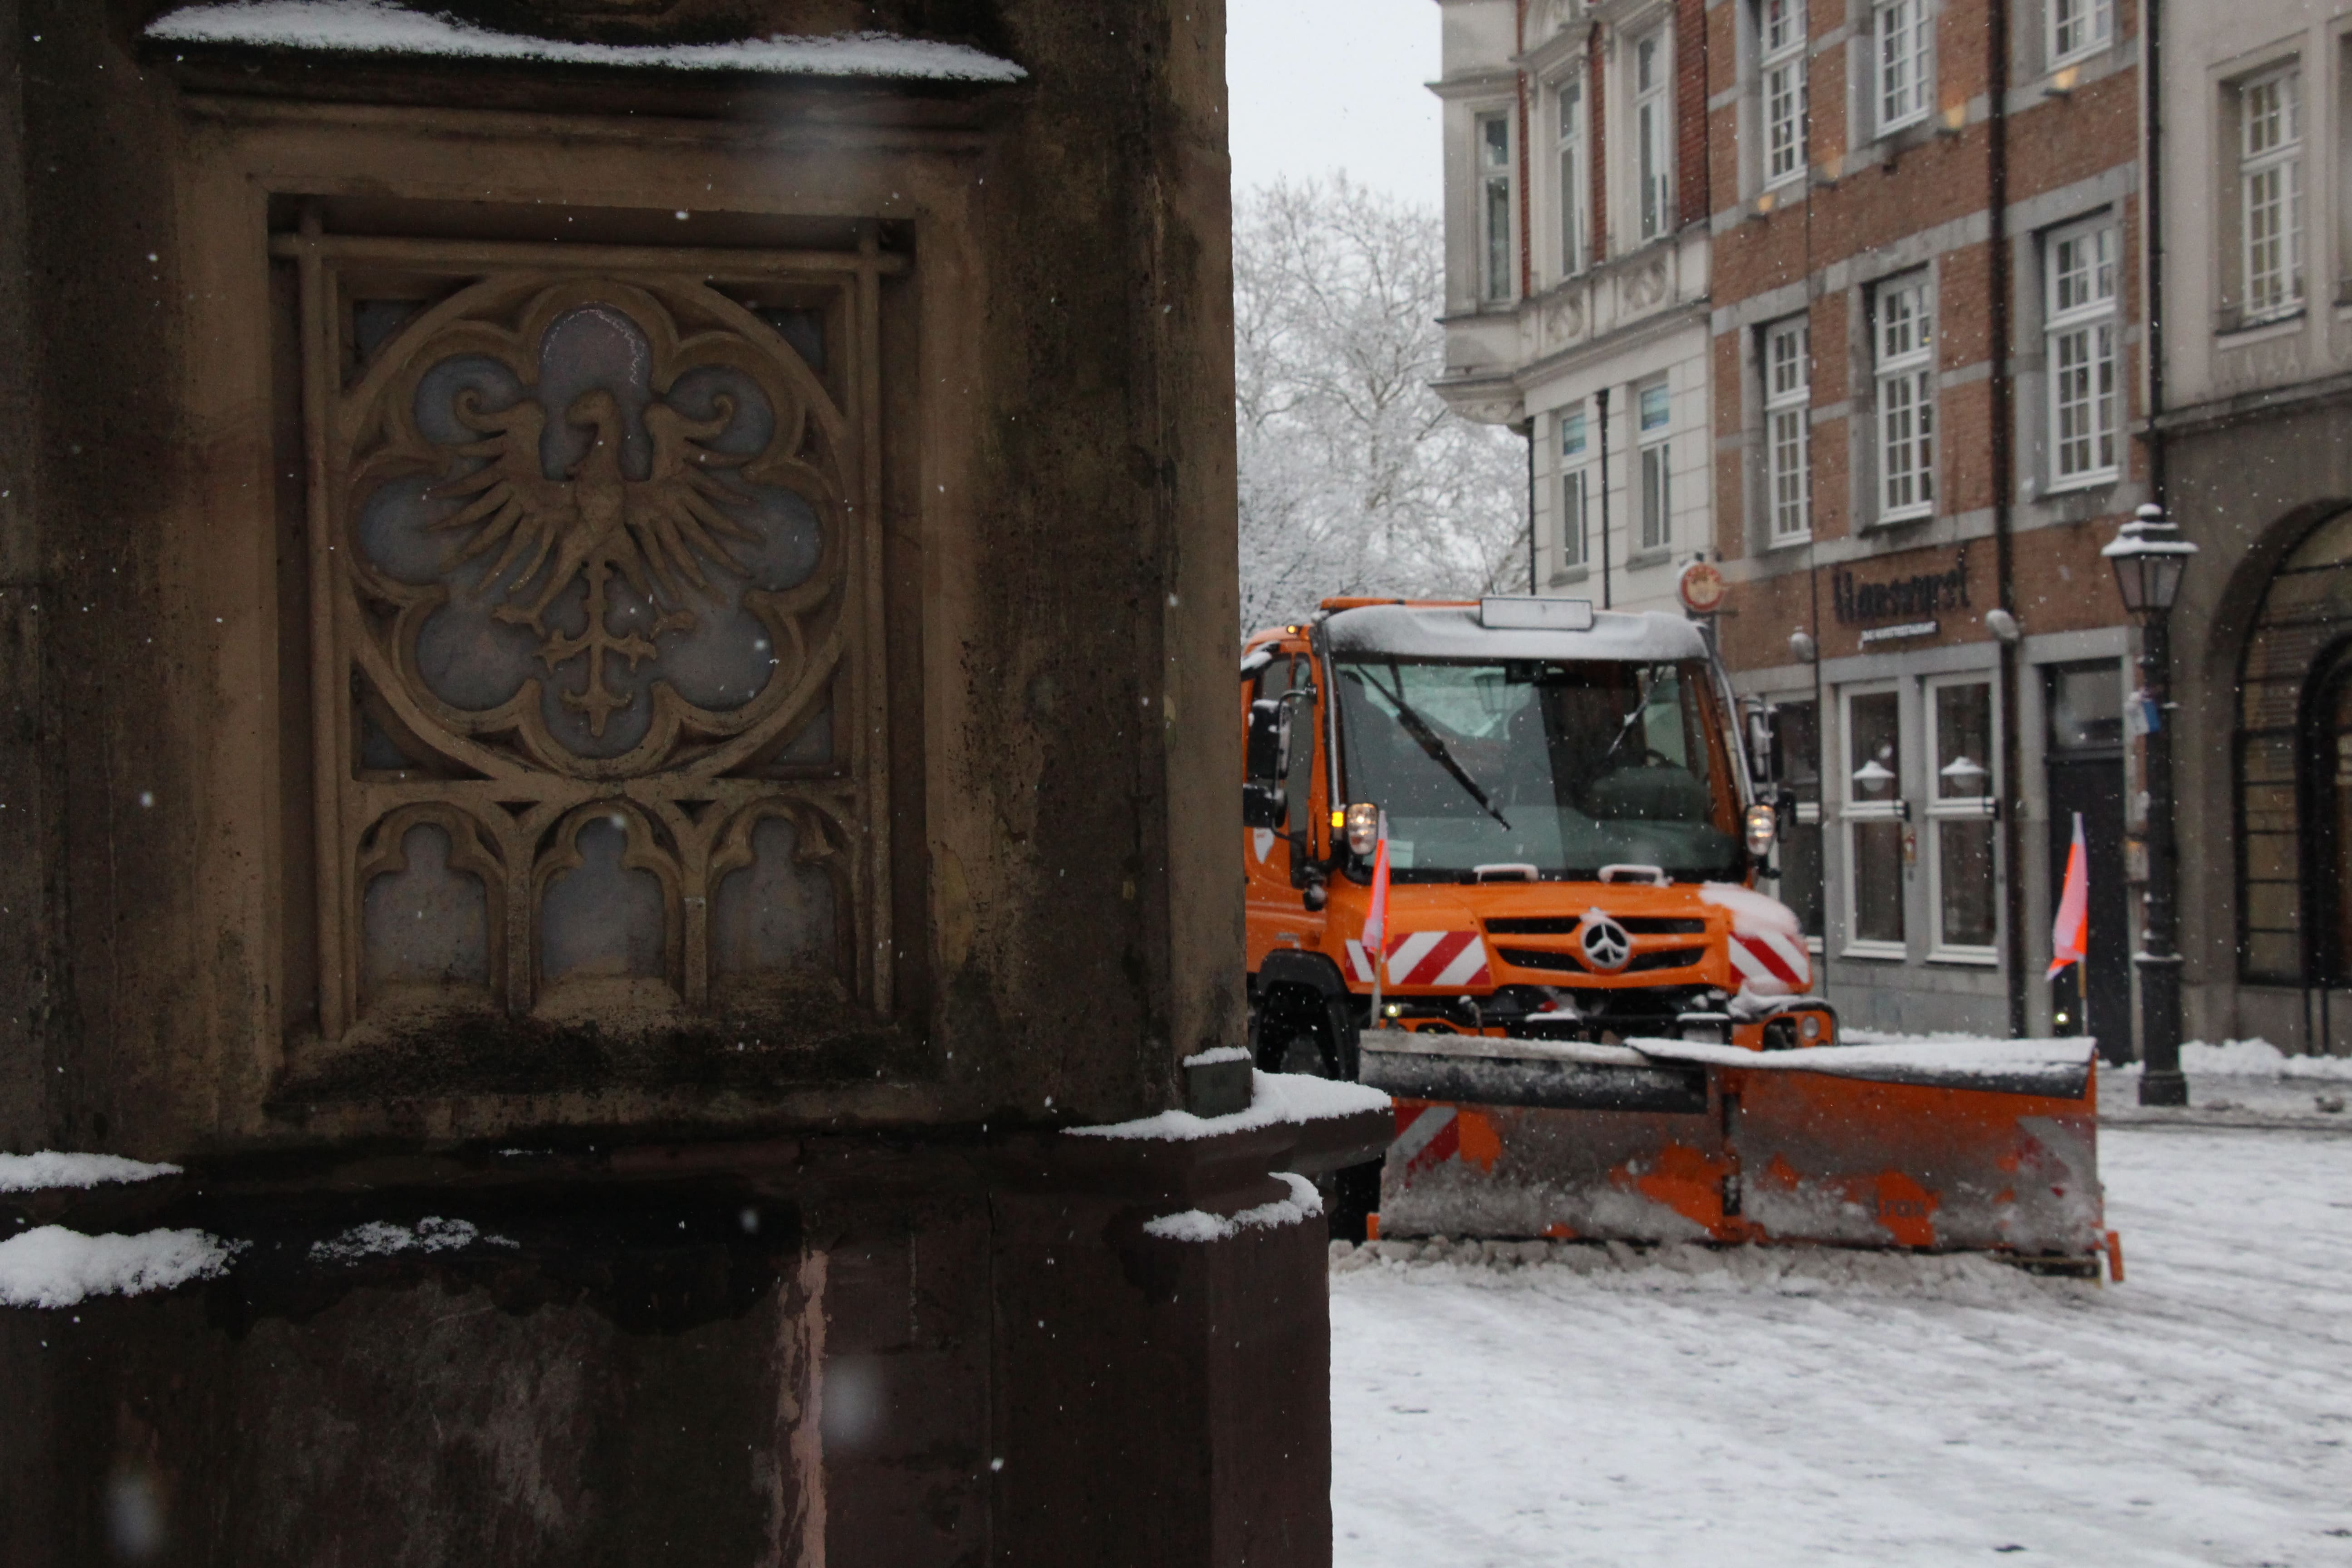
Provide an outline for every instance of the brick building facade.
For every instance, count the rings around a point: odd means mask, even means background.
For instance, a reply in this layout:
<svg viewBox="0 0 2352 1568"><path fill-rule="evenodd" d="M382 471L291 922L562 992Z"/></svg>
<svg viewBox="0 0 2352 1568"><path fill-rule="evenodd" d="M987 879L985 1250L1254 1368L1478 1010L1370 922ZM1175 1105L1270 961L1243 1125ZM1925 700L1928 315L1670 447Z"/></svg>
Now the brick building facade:
<svg viewBox="0 0 2352 1568"><path fill-rule="evenodd" d="M2143 446L2137 256L2140 98L2134 8L2096 0L1682 0L1676 8L1612 0L1440 0L1448 22L1444 97L1529 104L1513 167L1525 231L1507 292L1480 269L1483 179L1475 112L1448 113L1449 233L1459 295L1445 392L1523 426L1536 443L1531 511L1549 592L1591 592L1572 564L1643 515L1640 391L1656 383L1705 409L1706 461L1695 475L1668 465L1676 535L1662 566L1711 552L1732 584L1718 635L1780 786L1793 795L1780 886L1821 945L1822 984L1857 1026L1896 1028L2084 1029L2085 997L2045 985L2051 888L2077 811L2084 815L2095 887L2087 1025L2121 1054L2129 1037L2134 770L2126 722L2134 642L2098 550L2149 493ZM1615 222L1642 212L1609 182L1643 178L1641 122L1618 96L1651 29L1673 39L1675 231L1628 236L1596 225L1581 263L1554 237L1579 198ZM1607 530L1570 495L1580 424L1588 451L1608 432ZM1591 299L1654 296L1651 313L1577 333ZM1659 364L1684 316L1702 322L1703 363ZM1460 63L1508 32L1518 47L1477 74ZM1670 604L1671 570L1639 582L1638 605Z"/></svg>

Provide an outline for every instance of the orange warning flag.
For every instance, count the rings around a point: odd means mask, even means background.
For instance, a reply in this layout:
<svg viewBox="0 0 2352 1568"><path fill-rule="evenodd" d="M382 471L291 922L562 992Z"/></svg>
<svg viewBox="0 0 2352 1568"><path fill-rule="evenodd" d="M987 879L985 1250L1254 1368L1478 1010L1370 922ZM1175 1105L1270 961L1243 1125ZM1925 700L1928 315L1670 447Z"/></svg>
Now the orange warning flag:
<svg viewBox="0 0 2352 1568"><path fill-rule="evenodd" d="M1370 907L1363 932L1363 944L1375 965L1383 952L1390 883L1390 851L1384 810L1380 814L1374 866L1371 879Z"/></svg>
<svg viewBox="0 0 2352 1568"><path fill-rule="evenodd" d="M2053 958L2046 977L2054 979L2068 964L2084 961L2087 939L2087 869L2082 814L2074 815L2073 835L2062 894L2053 929Z"/></svg>

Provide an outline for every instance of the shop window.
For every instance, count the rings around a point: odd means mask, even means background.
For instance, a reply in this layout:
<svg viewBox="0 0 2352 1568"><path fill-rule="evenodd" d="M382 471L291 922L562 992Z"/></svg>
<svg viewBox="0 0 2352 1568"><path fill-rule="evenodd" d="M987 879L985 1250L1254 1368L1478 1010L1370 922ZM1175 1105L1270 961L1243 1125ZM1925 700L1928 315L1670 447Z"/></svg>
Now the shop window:
<svg viewBox="0 0 2352 1568"><path fill-rule="evenodd" d="M1945 961L1995 963L1998 916L1995 818L1998 800L1993 689L1987 679L1965 678L1931 681L1927 689L1933 778L1928 796L1927 827L1930 837L1930 902L1935 917L1933 958Z"/></svg>
<svg viewBox="0 0 2352 1568"><path fill-rule="evenodd" d="M1854 957L1900 959L1906 956L1906 870L1909 835L1908 803L1903 796L1902 704L1898 690L1848 692L1844 702L1845 775L1841 815L1844 837L1844 898L1847 923L1845 952Z"/></svg>
<svg viewBox="0 0 2352 1568"><path fill-rule="evenodd" d="M1819 710L1814 702L1777 703L1767 712L1772 778L1794 803L1782 812L1776 894L1796 913L1811 942L1818 949L1824 934L1824 871L1821 800Z"/></svg>

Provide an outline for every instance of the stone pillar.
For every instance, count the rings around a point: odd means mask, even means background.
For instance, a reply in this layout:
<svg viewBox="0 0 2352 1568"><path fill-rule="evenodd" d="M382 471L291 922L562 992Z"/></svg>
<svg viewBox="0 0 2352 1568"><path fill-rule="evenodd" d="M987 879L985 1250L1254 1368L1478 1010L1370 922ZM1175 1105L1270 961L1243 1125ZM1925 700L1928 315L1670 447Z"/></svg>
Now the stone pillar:
<svg viewBox="0 0 2352 1568"><path fill-rule="evenodd" d="M0 949L13 971L0 1036L0 1151L105 1153L175 1169L0 1168L0 1557L13 1563L1321 1563L1329 1558L1324 1232L1272 1173L1337 1166L1381 1142L1378 1111L1186 1126L1190 1138L1087 1138L1066 1131L1179 1108L1184 1056L1241 1042L1230 279L1219 5L467 0L451 58L249 35L152 4L0 1ZM40 1275L49 1259L146 1246L160 1267L126 1295Z"/></svg>

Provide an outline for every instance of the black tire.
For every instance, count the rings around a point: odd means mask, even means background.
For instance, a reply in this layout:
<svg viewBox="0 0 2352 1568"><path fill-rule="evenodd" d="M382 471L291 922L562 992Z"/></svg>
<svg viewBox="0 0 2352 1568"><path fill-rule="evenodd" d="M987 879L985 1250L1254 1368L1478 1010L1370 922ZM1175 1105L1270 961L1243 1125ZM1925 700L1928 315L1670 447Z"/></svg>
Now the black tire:
<svg viewBox="0 0 2352 1568"><path fill-rule="evenodd" d="M1368 1239L1368 1217L1379 1210L1384 1161L1375 1161L1326 1173L1316 1181L1324 1204L1329 1238L1360 1244Z"/></svg>
<svg viewBox="0 0 2352 1568"><path fill-rule="evenodd" d="M1269 989L1251 1016L1251 1040L1254 1056L1261 1070L1354 1080L1358 1064L1357 1034L1352 1009L1346 1002L1301 986L1285 985Z"/></svg>

